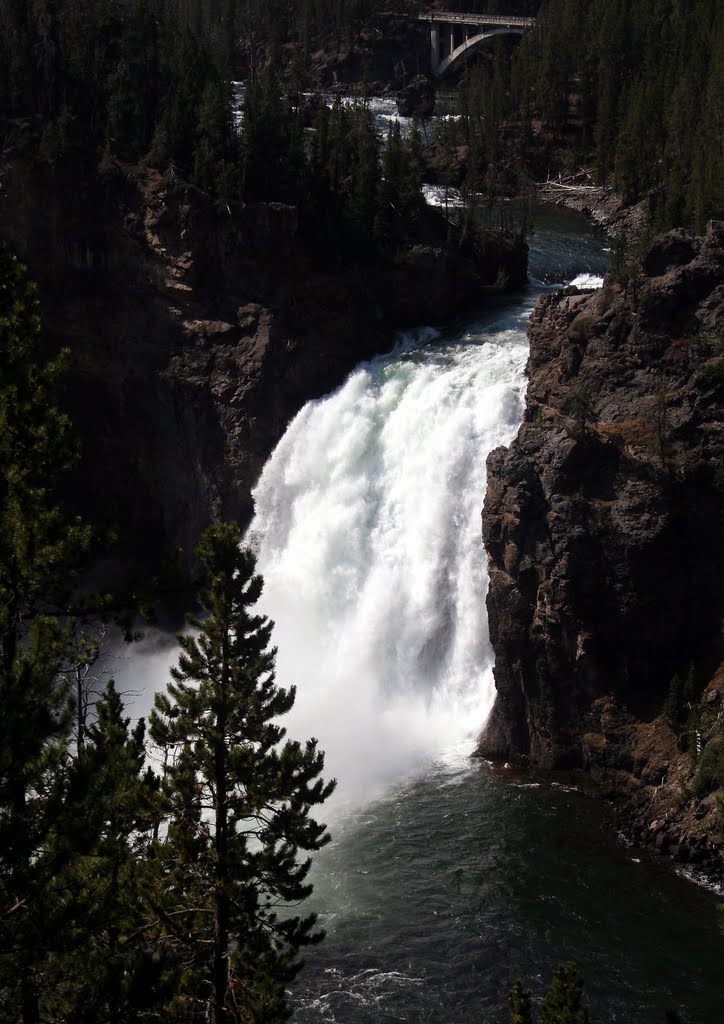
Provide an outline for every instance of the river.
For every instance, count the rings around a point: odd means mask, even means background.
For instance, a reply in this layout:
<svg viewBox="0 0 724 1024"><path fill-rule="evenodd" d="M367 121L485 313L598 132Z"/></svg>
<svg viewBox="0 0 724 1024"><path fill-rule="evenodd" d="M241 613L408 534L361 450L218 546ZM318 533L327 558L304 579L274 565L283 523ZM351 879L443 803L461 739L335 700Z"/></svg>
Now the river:
<svg viewBox="0 0 724 1024"><path fill-rule="evenodd" d="M603 239L574 213L541 210L531 241L531 287L443 333L426 329L404 336L391 354L359 367L337 391L301 410L266 466L255 493L256 517L249 532L266 584L261 606L275 621L279 681L299 684L297 704L288 719L291 736L318 736L339 789L326 811L334 841L315 859L313 904L327 933L326 942L308 952L306 966L292 990L298 1024L381 1024L396 1021L472 1024L506 1021L505 994L519 975L539 994L558 962L574 958L581 966L595 1022L663 1022L668 1008L699 1024L721 1022L722 945L712 897L666 867L605 833L596 796L560 780L527 778L476 763L468 755L495 696L485 612L486 568L479 532L487 453L514 438L524 407L527 320L538 292L556 282L595 282L607 265Z"/></svg>

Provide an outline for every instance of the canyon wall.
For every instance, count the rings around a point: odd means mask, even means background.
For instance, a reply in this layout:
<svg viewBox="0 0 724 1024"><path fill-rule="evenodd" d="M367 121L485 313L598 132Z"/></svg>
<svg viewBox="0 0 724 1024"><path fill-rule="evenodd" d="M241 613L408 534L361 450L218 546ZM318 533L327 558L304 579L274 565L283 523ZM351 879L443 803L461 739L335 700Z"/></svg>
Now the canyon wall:
<svg viewBox="0 0 724 1024"><path fill-rule="evenodd" d="M677 230L654 240L639 262L625 273L626 289L609 274L602 289L587 294L572 289L542 296L531 318L526 414L514 443L491 453L482 527L491 576L487 605L495 662L496 702L480 741L479 754L496 761L524 757L545 768L587 768L613 785L664 793L669 783L667 816L687 801L683 778L693 779L702 745L719 742L724 706L721 670L724 599L724 224L712 223L702 239ZM679 726L660 717L676 674L691 681ZM687 740L684 719L702 704L707 711L693 735ZM639 825L658 832L657 805L650 802L650 817ZM712 798L700 818L715 809ZM708 833L719 832L712 817Z"/></svg>
<svg viewBox="0 0 724 1024"><path fill-rule="evenodd" d="M0 236L15 249L39 285L46 342L51 350L66 344L72 351L72 367L63 397L81 440L81 461L69 496L80 512L97 522L107 522L120 536L120 552L146 560L178 546L187 564L202 529L214 518L247 522L252 512L251 488L289 421L305 402L338 386L356 363L391 347L397 329L452 320L464 306L482 302L501 272L512 288L525 281L527 246L511 238L490 237L483 257L447 244L448 226L437 210L424 210L415 233L393 262L339 267L319 259L300 235L296 208L279 204L252 204L233 210L217 209L197 190L141 169L100 175L88 183L67 164L62 173L17 159L3 165Z"/></svg>

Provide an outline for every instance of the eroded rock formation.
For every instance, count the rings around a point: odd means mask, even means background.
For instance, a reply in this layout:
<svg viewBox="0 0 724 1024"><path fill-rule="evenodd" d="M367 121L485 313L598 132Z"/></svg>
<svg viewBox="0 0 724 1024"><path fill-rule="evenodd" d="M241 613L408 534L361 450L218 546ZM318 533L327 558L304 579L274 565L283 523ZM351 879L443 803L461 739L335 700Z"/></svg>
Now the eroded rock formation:
<svg viewBox="0 0 724 1024"><path fill-rule="evenodd" d="M491 577L487 605L495 660L496 702L478 747L481 755L498 761L523 756L544 767L588 767L604 779L629 780L633 788L667 785L668 772L680 773L681 738L660 718L656 742L649 743L675 673L686 674L693 665L697 699L721 663L724 608L724 354L724 225L712 224L702 239L677 230L655 240L641 259L640 281L633 281L628 294L609 277L601 290L586 294L570 289L541 297L531 319L527 403L524 421L512 446L491 453L482 528ZM706 690L711 712L721 707L721 687ZM696 751L689 752L689 775L695 769ZM679 806L687 798L679 785Z"/></svg>

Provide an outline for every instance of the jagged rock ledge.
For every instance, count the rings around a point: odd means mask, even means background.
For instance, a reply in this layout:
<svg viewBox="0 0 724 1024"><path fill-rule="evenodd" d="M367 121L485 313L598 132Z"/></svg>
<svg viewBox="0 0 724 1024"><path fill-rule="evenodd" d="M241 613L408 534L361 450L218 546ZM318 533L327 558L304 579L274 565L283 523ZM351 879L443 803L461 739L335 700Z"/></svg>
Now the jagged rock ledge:
<svg viewBox="0 0 724 1024"><path fill-rule="evenodd" d="M631 828L679 858L721 874L724 850L713 782L701 800L701 746L723 742L724 704L722 629L724 608L724 224L713 223L701 239L679 230L655 239L641 260L641 279L628 294L608 276L602 289L588 294L570 289L541 297L531 318L527 401L524 419L514 444L490 454L482 531L491 574L487 605L495 662L496 702L479 744L478 754L497 761L524 757L545 768L585 768L624 799ZM676 672L683 679L693 665L693 691L674 728L660 715Z"/></svg>

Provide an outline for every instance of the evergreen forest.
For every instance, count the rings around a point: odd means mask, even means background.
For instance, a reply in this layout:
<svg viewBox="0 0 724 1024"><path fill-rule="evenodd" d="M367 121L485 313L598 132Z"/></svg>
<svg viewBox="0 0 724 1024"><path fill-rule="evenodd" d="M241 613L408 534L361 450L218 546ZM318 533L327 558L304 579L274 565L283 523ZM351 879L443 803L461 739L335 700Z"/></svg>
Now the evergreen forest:
<svg viewBox="0 0 724 1024"><path fill-rule="evenodd" d="M524 120L538 117L554 132L570 134L570 168L583 158L592 161L598 182L611 181L627 203L636 201L652 190L654 228L686 224L701 230L707 219L721 215L724 204L724 11L716 0L556 0L543 5L534 31L523 39L515 69L517 108Z"/></svg>
<svg viewBox="0 0 724 1024"><path fill-rule="evenodd" d="M297 203L310 221L327 209L330 224L345 218L356 247L379 213L383 222L389 210L380 162L381 139L375 139L362 102L351 126L349 114L324 108L317 124L303 108L302 90L314 88L315 61L321 51L342 54L387 30L390 10L415 12L425 5L358 0L93 0L88 3L5 0L0 5L0 138L5 151L26 145L49 168L72 160L77 175L142 164L189 181L224 205L263 199ZM466 71L459 85L463 124L447 126L447 149L465 140L472 150L467 173L469 189L509 195L528 179L591 166L597 182L612 184L629 204L650 195L654 227L689 225L698 228L722 211L724 68L724 14L716 0L550 0L540 3L451 1L444 8L537 15L537 24L515 48L499 40L486 58ZM240 133L231 115L232 79L243 76L250 82ZM414 194L422 172L419 139L409 157L406 187ZM317 127L313 146L305 141L304 128ZM384 236L390 226L379 223L378 235ZM329 222L320 234L329 244ZM411 20L409 31L426 32Z"/></svg>

